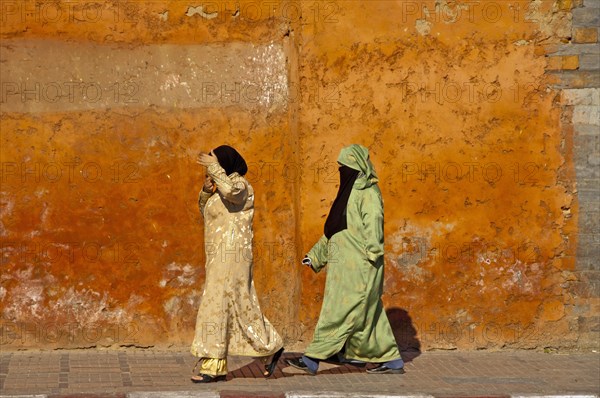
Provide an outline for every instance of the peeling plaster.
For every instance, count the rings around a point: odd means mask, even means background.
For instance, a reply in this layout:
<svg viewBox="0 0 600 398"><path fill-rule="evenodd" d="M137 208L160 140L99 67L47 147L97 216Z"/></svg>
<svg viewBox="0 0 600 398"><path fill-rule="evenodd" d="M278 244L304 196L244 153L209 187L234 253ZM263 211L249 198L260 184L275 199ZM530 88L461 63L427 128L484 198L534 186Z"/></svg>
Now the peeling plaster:
<svg viewBox="0 0 600 398"><path fill-rule="evenodd" d="M432 23L426 20L422 19L417 19L416 22L415 27L418 33L423 36L429 35L431 31L432 25Z"/></svg>
<svg viewBox="0 0 600 398"><path fill-rule="evenodd" d="M169 316L174 317L178 314L181 308L181 300L178 296L174 296L165 301L164 305L163 306L165 311Z"/></svg>
<svg viewBox="0 0 600 398"><path fill-rule="evenodd" d="M2 128L9 133L1 154L14 163L69 160L74 153L91 162L112 159L117 152L140 167L145 184L111 185L104 212L107 222L95 229L80 220L82 214L98 211L86 196L103 196L107 185L75 186L43 183L38 188L19 184L18 174L10 197L2 203L2 235L21 241L35 228L20 220L36 219L45 202L50 203L48 236L85 236L100 242L106 237L139 244L136 266L102 262L106 278L99 276L97 264L63 262L48 268L46 263L29 273L27 261L16 262L27 281L3 272L0 293L3 315L7 302L28 327L36 323L30 303L38 314L43 303L44 323L79 312L108 326L131 319L140 325L143 340L160 344L184 343L190 339L203 280L196 201L198 180L192 177L192 150L225 136L251 159L278 162L290 160L307 165L334 158L344 139L369 145L377 164L385 155L384 142L393 143L402 162L506 162L505 166L525 160L542 165L535 184L486 185L480 180L442 184L409 180L386 191L386 260L391 265L386 275L390 306L406 309L419 333L443 319L469 323L470 336L486 325L533 327L540 334L526 339L441 344L449 348L540 347L541 343L563 345L575 341L571 306L587 302L566 294L564 286L579 283L577 275L562 270L572 266L560 234L571 236L563 219L556 220L563 202L568 202L573 194L556 185L556 170L572 167L564 155L555 103L541 87L524 100L514 101L510 86L544 87L545 56L534 51L533 44L562 41L554 32L570 35L569 12L557 9L556 2L536 1L522 5L519 21L513 21L514 13L505 13L501 20L507 30L463 18L451 26L461 9L457 2L437 0L435 10L424 10L420 21L395 29L403 16L401 7L374 7L370 19L364 19L365 5L335 2L343 10L334 29L320 29L307 22L296 25L302 43L268 44L275 37L281 39L279 20L261 19L261 23L221 25L183 16L185 12L205 18L197 7L185 8L166 25L163 5L143 6L136 29L115 29L113 19L93 24L63 24L49 24L33 29L13 18L5 29L17 52L22 47L39 59L33 71L2 78L15 82L40 80L39 69L53 82L73 82L93 75L105 87L135 81L138 102L130 106L128 91L111 92L97 101L22 102L20 95L13 95ZM257 240L291 242L301 236L311 241L322 229L322 218L333 186L304 178L293 191L288 181L256 179L257 204L268 203L268 211L256 211ZM266 307L280 324L291 322L312 326L316 321L324 282L323 275L302 275L301 281L278 262L266 263L256 269ZM407 95L397 76L406 76L405 82L431 91L437 82L501 86L504 94L498 103L472 101L469 95L440 104L427 96ZM467 244L478 237L485 242L498 242L500 252L483 248L464 263L438 261L435 252L445 238ZM303 89L315 87L326 90L298 98L301 111L291 128L288 116L268 113L275 104L284 110L288 75ZM510 260L499 245L525 240L531 234L538 237L542 260ZM251 83L262 91L252 103L227 102L221 83L229 93L236 82ZM383 181L401 176L400 161L377 169ZM202 83L211 83L216 95L202 99ZM268 68L282 72L282 76L258 81ZM431 34L435 24L436 40L414 40L414 36ZM544 199L556 213L539 211L539 199ZM50 64L47 48L64 55ZM457 225L428 228L441 220L450 220ZM451 200L462 193L470 197L469 204ZM438 344L425 337L421 342L423 350ZM301 211L288 210L298 194ZM418 227L400 224L403 219L418 220ZM437 201L423 212L423 198ZM56 280L40 275L46 268L57 276ZM175 198L190 205L169 207ZM43 234L32 239L34 244L45 244ZM53 45L35 48L31 44L42 41ZM36 190L40 187L51 188L42 197ZM577 117L591 118L594 114L582 111ZM55 126L57 135L47 133L47 126ZM9 246L3 254L19 255ZM157 130L167 139L156 142ZM90 275L89 281L81 281L80 274ZM499 228L486 227L491 219ZM356 131L357 119L365 130ZM57 301L63 313L54 312Z"/></svg>
<svg viewBox="0 0 600 398"><path fill-rule="evenodd" d="M218 12L206 13L203 8L203 6L193 7L194 6L189 6L187 12L186 11L186 16L191 17L197 14L204 18L209 19L213 19L217 17L218 16Z"/></svg>
<svg viewBox="0 0 600 398"><path fill-rule="evenodd" d="M445 0L436 0L435 5L435 10L438 15L442 15L442 19L445 24L451 24L456 23L460 19L463 14L463 11L469 11L469 4L461 4L453 3L456 5L452 8L449 3Z"/></svg>
<svg viewBox="0 0 600 398"><path fill-rule="evenodd" d="M565 39L571 36L572 24L572 12L561 11L554 9L550 13L544 9L545 5L542 0L533 0L527 8L527 12L525 14L525 21L538 23L542 35L539 37L538 42L546 41L547 40L556 41L556 39Z"/></svg>
<svg viewBox="0 0 600 398"><path fill-rule="evenodd" d="M2 105L5 112L35 113L83 110L87 111L117 107L136 107L149 108L156 106L171 108L206 108L234 106L253 109L265 107L269 113L286 110L289 99L286 55L281 41L263 44L245 43L233 43L226 45L191 44L187 45L153 44L132 48L123 48L109 44L84 43L68 44L57 41L49 44L32 41L7 40L2 42L3 78L10 82L15 95L8 95ZM67 97L58 95L51 101L22 101L21 89L26 81L37 81L40 97L48 87ZM64 86L55 82L81 81L85 89L66 92ZM61 53L61 57L49 65L46 60L55 53ZM44 67L45 73L41 78L38 71ZM24 58L31 60L25 64L18 61ZM94 76L94 82L86 83L90 76Z"/></svg>
<svg viewBox="0 0 600 398"><path fill-rule="evenodd" d="M405 225L403 229L386 237L386 244L391 246L391 253L387 253L395 257L392 260L393 266L400 270L409 278L416 280L421 281L429 275L429 271L425 270L422 265L430 261L437 255L435 246L431 243L433 239L439 240L454 229L454 224L437 222L431 224L430 228L420 228L411 224Z"/></svg>
<svg viewBox="0 0 600 398"><path fill-rule="evenodd" d="M166 266L166 269L163 273L163 279L159 282L159 286L164 288L168 286L177 288L184 287L194 286L197 282L195 268L190 264L183 264L171 263Z"/></svg>

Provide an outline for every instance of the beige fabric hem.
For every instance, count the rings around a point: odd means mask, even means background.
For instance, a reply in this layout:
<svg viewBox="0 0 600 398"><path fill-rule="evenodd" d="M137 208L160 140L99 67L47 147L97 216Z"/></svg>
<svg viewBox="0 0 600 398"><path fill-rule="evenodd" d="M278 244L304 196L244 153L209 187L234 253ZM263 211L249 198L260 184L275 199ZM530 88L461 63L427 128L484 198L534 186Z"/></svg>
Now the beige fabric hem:
<svg viewBox="0 0 600 398"><path fill-rule="evenodd" d="M198 373L213 376L219 376L226 375L228 371L227 368L227 359L207 358L202 358L201 363L198 369Z"/></svg>
<svg viewBox="0 0 600 398"><path fill-rule="evenodd" d="M256 359L273 356L276 353L284 346L282 345L269 351L262 353L255 351L238 351L230 349L227 352L226 356L237 356L250 357ZM215 356L215 352L208 352L205 350L201 350L205 352L203 352L192 347L190 353L194 356L198 358L216 358L221 356L218 352Z"/></svg>

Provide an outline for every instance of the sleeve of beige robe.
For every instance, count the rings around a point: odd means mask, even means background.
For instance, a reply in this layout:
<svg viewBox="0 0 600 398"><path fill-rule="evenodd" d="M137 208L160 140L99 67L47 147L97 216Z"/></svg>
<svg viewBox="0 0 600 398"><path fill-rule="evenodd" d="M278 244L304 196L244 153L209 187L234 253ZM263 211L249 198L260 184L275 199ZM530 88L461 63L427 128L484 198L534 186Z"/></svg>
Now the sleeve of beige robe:
<svg viewBox="0 0 600 398"><path fill-rule="evenodd" d="M207 167L208 175L212 178L216 185L218 190L222 195L225 200L235 204L243 204L247 198L248 190L246 185L243 180L234 181L226 175L225 171L218 163L214 163Z"/></svg>
<svg viewBox="0 0 600 398"><path fill-rule="evenodd" d="M198 202L199 209L202 215L204 216L204 209L208 200L213 194L212 192L206 192L202 189L199 195Z"/></svg>

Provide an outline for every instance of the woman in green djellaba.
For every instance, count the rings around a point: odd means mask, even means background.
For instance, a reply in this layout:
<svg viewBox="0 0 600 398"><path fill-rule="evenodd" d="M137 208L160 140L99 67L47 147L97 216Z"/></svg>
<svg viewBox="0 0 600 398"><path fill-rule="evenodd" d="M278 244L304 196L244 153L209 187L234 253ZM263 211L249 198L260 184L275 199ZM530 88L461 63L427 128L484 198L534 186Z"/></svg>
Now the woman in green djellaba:
<svg viewBox="0 0 600 398"><path fill-rule="evenodd" d="M340 177L340 186L324 226L324 234L308 253L302 262L318 273L326 264L328 268L323 303L313 339L302 357L287 360L287 364L311 374L316 374L320 360L330 360L335 357L336 361L360 365L369 362L378 365L367 370L368 373L403 373L404 363L400 355L389 321L383 308L382 300L384 268L383 204L377 176L369 157L368 148L354 144L342 149L338 158Z"/></svg>

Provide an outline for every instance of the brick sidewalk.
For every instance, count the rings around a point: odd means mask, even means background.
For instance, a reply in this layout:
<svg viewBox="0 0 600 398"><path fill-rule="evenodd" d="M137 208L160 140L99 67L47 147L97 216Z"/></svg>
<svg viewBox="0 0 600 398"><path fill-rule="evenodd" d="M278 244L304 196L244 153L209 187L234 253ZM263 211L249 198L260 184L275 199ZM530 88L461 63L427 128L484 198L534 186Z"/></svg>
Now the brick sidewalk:
<svg viewBox="0 0 600 398"><path fill-rule="evenodd" d="M66 396L76 394L138 398L181 397L237 397L241 396L264 397L309 397L319 393L323 396L363 396L377 394L391 396L422 395L429 396L477 396L558 395L579 395L600 396L600 354L548 354L527 351L509 352L432 352L407 354L406 375L368 375L360 368L322 364L318 375L313 377L285 365L282 360L272 379L264 380L259 363L245 358L230 358L228 381L203 385L193 384L189 379L195 360L189 353L178 351L134 350L112 351L78 350L79 351L23 352L2 352L0 356L0 396L30 395L51 396ZM291 357L297 354L286 353L284 357Z"/></svg>

